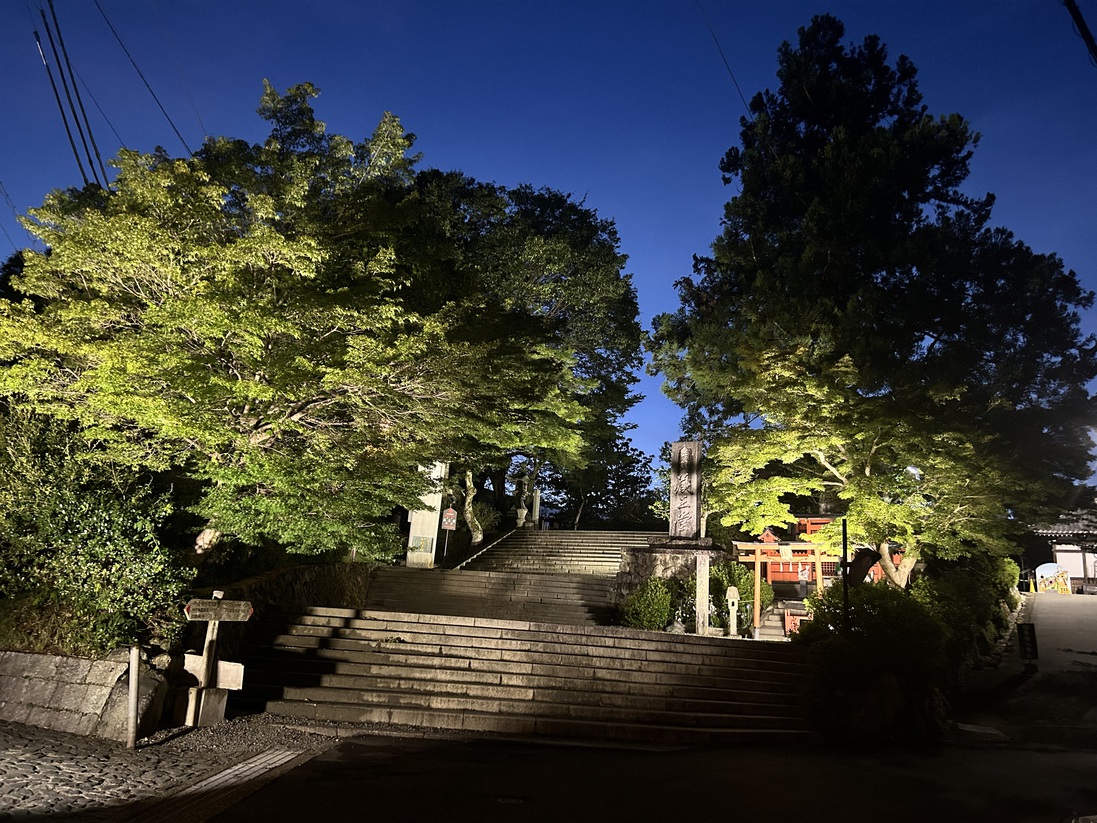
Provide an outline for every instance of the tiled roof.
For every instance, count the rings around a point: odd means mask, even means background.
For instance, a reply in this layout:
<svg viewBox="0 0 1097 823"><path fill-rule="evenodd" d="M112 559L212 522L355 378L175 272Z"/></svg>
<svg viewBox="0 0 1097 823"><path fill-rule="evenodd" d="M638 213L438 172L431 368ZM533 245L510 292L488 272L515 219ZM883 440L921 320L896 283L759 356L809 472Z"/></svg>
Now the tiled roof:
<svg viewBox="0 0 1097 823"><path fill-rule="evenodd" d="M1097 512L1089 511L1075 511L1064 516L1054 523L1035 525L1031 528L1037 535L1052 537L1083 536L1097 536Z"/></svg>

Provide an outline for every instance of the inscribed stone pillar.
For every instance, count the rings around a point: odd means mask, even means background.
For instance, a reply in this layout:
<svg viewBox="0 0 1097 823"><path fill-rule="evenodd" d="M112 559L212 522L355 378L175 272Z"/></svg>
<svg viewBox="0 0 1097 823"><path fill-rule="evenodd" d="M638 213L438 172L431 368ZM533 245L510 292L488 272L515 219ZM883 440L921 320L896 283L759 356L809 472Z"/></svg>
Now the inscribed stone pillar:
<svg viewBox="0 0 1097 823"><path fill-rule="evenodd" d="M538 489L534 489L533 496L531 518L533 527L538 529L540 522L540 513L541 491Z"/></svg>
<svg viewBox="0 0 1097 823"><path fill-rule="evenodd" d="M700 499L701 483L701 443L697 441L682 441L672 444L671 472L670 528L669 532L671 539L696 539L700 537L701 513Z"/></svg>
<svg viewBox="0 0 1097 823"><path fill-rule="evenodd" d="M422 508L408 513L410 526L406 565L409 567L430 568L434 566L437 537L439 527L442 497L441 481L448 475L448 463L435 462L431 468L421 467L424 472L428 472L431 479L435 484L433 489L421 498Z"/></svg>
<svg viewBox="0 0 1097 823"><path fill-rule="evenodd" d="M708 635L709 625L709 608L710 604L709 587L710 557L706 552L697 552L696 557L696 635Z"/></svg>

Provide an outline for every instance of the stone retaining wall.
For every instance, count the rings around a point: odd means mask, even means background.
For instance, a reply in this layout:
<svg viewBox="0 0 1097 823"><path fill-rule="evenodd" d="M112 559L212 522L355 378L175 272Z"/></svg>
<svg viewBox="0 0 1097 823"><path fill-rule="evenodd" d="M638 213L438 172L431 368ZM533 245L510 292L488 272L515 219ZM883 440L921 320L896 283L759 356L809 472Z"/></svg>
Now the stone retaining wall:
<svg viewBox="0 0 1097 823"><path fill-rule="evenodd" d="M114 659L97 660L0 650L0 720L13 722L80 735L93 736L126 742L128 729L128 652L126 661ZM139 736L152 732L159 723L166 687L163 677L147 669L141 673L139 691Z"/></svg>

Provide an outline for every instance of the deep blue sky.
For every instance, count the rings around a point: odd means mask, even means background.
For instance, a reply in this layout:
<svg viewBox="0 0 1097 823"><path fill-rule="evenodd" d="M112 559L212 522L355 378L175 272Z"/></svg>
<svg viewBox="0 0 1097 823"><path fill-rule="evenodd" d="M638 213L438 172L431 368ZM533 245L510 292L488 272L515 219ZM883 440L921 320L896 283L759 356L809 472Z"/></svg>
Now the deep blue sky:
<svg viewBox="0 0 1097 823"><path fill-rule="evenodd" d="M461 170L479 179L512 185L524 182L568 191L616 222L636 285L646 328L652 315L677 307L673 281L690 273L692 254L705 253L718 232L722 205L735 192L722 184L716 163L737 137L744 108L710 33L710 23L744 96L775 85L776 49L817 13L830 12L845 22L849 40L878 33L894 55L907 54L919 69L920 87L932 113L960 112L983 135L967 190L998 195L994 219L1040 252L1056 252L1089 288L1097 287L1097 73L1060 0L992 0L945 2L726 0L541 0L322 0L98 0L191 149L208 134L260 140L264 125L254 113L265 77L280 89L308 80L323 90L315 109L331 130L358 139L369 136L384 110L393 111L416 135L426 166ZM81 183L32 35L35 27L46 37L33 6L23 0L0 0L0 180L12 203L0 199L0 258L30 242L12 214L38 205L49 190ZM107 156L120 147L186 152L91 0L54 0L70 57L95 101L85 96L98 143ZM679 434L679 411L659 394L658 380L644 379L645 401L633 412L635 444L652 454ZM1097 28L1097 0L1078 0L1091 28Z"/></svg>

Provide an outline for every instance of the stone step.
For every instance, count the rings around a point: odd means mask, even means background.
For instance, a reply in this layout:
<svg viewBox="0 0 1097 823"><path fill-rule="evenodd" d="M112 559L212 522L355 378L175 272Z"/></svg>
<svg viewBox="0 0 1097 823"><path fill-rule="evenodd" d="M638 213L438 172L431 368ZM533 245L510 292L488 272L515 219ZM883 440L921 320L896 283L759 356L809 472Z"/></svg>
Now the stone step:
<svg viewBox="0 0 1097 823"><path fill-rule="evenodd" d="M287 702L270 704L270 711L294 718L327 722L380 723L474 733L486 733L525 737L567 739L626 744L693 746L772 744L791 745L809 741L814 737L802 727L770 728L707 728L624 723L591 719L530 715L511 715L503 713L322 703Z"/></svg>
<svg viewBox="0 0 1097 823"><path fill-rule="evenodd" d="M794 714L771 714L724 711L716 712L687 708L677 711L668 709L661 705L651 708L635 705L613 705L579 700L577 695L562 695L531 697L486 696L406 690L381 691L334 687L285 688L283 699L273 701L269 710L277 712L294 703L327 703L366 707L380 706L449 711L488 712L512 716L535 715L545 717L574 718L633 724L718 728L787 728L803 722L803 718Z"/></svg>
<svg viewBox="0 0 1097 823"><path fill-rule="evenodd" d="M560 677L581 681L596 679L626 683L630 680L667 685L704 685L712 688L763 689L784 693L795 692L800 688L802 673L788 670L772 671L763 667L724 667L641 661L631 661L626 658L597 658L561 655L524 653L517 659L486 650L450 650L446 652L410 652L366 649L349 641L330 641L334 647L319 647L301 643L276 645L274 649L279 652L312 652L320 659L362 664L370 667L368 673L377 675L414 672L425 679L443 679L450 671L466 669L499 674L525 674Z"/></svg>
<svg viewBox="0 0 1097 823"><path fill-rule="evenodd" d="M757 707L800 707L799 691L773 687L772 683L760 681L724 679L720 687L694 684L648 682L638 679L623 681L604 678L582 678L540 674L520 674L464 668L441 670L441 680L447 690L463 694L465 689L510 687L527 690L544 690L573 693L597 702L629 698L713 703L731 701ZM381 666L300 656L297 660L273 657L254 658L245 675L249 689L274 686L305 686L326 684L329 678L352 678L357 688L427 690L439 689L438 670L426 670L416 666Z"/></svg>
<svg viewBox="0 0 1097 823"><path fill-rule="evenodd" d="M642 651L644 657L655 660L663 653L673 660L686 660L690 655L703 657L706 661L733 660L761 660L803 667L803 651L785 644L762 643L736 638L677 635L617 627L579 627L571 625L447 615L431 615L369 610L331 609L312 609L297 619L269 614L256 628L266 627L268 638L282 627L291 628L288 633L304 636L370 639L397 638L401 646L407 643L478 645L498 649L567 650L574 645L582 649L585 656L598 653L630 655L633 651Z"/></svg>

